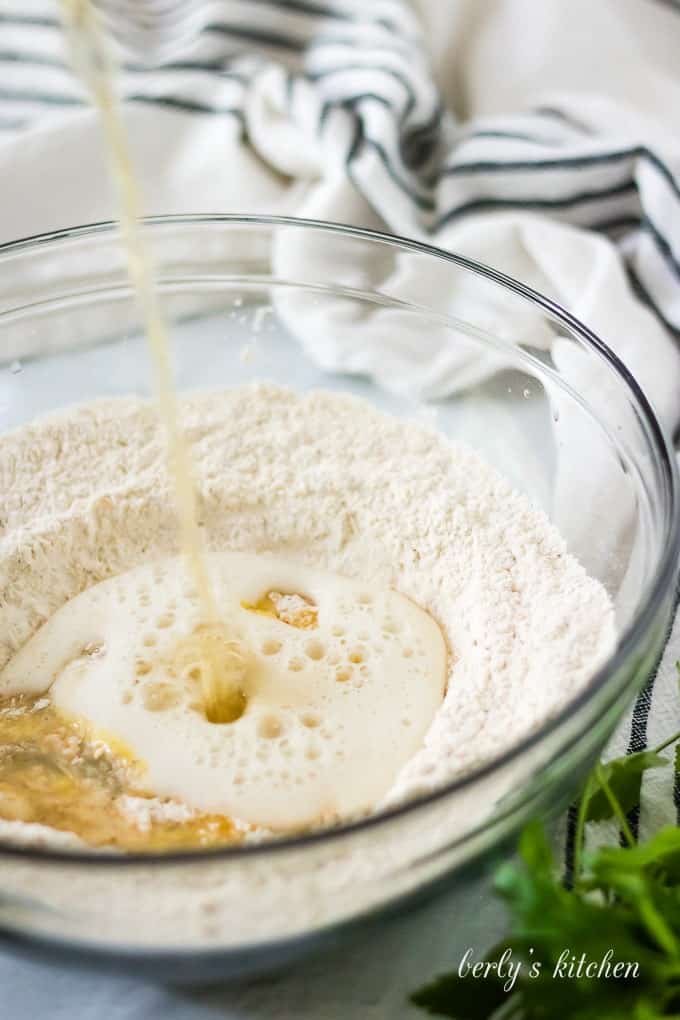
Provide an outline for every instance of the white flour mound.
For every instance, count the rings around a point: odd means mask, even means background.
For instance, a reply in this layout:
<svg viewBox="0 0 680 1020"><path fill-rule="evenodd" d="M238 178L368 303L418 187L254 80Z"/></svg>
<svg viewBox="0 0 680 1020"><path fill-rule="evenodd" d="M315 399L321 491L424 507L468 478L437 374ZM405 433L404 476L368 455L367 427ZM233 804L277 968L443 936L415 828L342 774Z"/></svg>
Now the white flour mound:
<svg viewBox="0 0 680 1020"><path fill-rule="evenodd" d="M429 429L382 414L358 399L321 390L303 395L267 383L193 396L181 405L194 460L202 523L211 548L272 553L402 592L432 614L444 632L450 651L448 691L421 749L410 759L379 807L425 793L489 760L545 721L582 687L615 645L614 609L604 589L567 553L562 538L546 518L470 450ZM0 668L63 603L89 586L145 562L177 552L175 515L155 408L133 398L101 401L55 414L3 437L0 443L0 489L5 495L0 553Z"/></svg>

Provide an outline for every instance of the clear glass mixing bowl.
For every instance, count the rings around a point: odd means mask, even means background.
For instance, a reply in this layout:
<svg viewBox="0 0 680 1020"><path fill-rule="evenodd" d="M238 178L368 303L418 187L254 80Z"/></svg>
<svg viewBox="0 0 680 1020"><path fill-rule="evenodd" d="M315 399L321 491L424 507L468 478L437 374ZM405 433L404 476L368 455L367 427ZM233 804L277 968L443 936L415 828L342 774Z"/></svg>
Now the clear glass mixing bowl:
<svg viewBox="0 0 680 1020"><path fill-rule="evenodd" d="M405 806L337 829L255 846L146 857L0 846L0 928L6 939L95 959L153 968L175 978L222 977L279 963L366 917L462 877L506 843L531 814L560 808L656 661L669 623L679 542L678 487L673 458L650 406L624 367L589 330L549 300L486 267L422 244L336 225L274 218L219 216L157 219L148 224L167 314L172 322L180 388L227 386L262 377L302 390L322 386L352 391L396 415L422 421L470 444L551 517L585 567L605 584L615 601L621 637L616 652L581 693L549 721L477 771ZM116 229L103 223L13 243L0 248L0 431L7 431L53 408L102 396L150 392L147 358Z"/></svg>

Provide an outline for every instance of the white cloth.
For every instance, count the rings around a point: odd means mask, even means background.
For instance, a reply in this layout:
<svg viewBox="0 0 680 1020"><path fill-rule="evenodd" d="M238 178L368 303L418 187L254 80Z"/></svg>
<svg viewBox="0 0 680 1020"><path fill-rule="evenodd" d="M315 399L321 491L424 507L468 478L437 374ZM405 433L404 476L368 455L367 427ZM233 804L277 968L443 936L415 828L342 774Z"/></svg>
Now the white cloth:
<svg viewBox="0 0 680 1020"><path fill-rule="evenodd" d="M677 430L680 412L680 8L668 0L425 0L286 0L195 0L197 36L189 36L159 70L130 64L122 78L125 113L150 214L189 212L280 212L392 230L474 257L530 284L583 319L620 356L641 384L668 430ZM115 216L94 117L65 62L56 1L0 0L0 241ZM389 357L367 357L355 331L338 320L320 332L313 318L296 317L302 343L329 369L365 371L387 385L436 396L458 389L496 366L452 356L435 334L426 353L403 344ZM638 749L680 727L673 663L680 657L680 629L676 626L656 679L616 736L618 747ZM641 826L644 830L676 818L672 775L661 770L645 778ZM580 477L595 501L605 481L591 463ZM398 277L390 282L399 293L416 292L423 282ZM507 308L490 310L489 328L503 330ZM531 336L537 349L552 344L551 336ZM288 249L288 264L308 255ZM427 294L441 293L430 277Z"/></svg>

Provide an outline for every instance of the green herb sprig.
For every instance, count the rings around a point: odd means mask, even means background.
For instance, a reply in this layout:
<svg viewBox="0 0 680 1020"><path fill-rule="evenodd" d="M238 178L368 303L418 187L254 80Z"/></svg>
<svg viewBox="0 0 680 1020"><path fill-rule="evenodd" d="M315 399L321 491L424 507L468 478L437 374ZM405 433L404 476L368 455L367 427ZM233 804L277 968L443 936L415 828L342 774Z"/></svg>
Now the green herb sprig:
<svg viewBox="0 0 680 1020"><path fill-rule="evenodd" d="M543 824L535 820L524 831L519 842L519 861L502 865L495 875L494 890L505 902L509 917L509 937L482 955L483 961L513 960L518 969L510 988L506 975L490 969L483 979L458 970L442 975L412 995L411 1001L431 1015L462 1020L563 1020L680 1020L680 827L666 827L644 843L636 844L626 816L639 804L642 778L646 771L670 764L662 752L675 745L675 772L680 772L680 736L679 732L654 749L599 763L589 776L579 796L576 819L573 888L567 889L561 880ZM615 819L620 829L624 847L604 846L589 854L584 847L588 823ZM604 961L610 952L611 966L603 978L594 967L590 976L578 970L578 960ZM637 969L620 967L615 976L610 975L616 962L637 962ZM572 972L567 972L573 954Z"/></svg>

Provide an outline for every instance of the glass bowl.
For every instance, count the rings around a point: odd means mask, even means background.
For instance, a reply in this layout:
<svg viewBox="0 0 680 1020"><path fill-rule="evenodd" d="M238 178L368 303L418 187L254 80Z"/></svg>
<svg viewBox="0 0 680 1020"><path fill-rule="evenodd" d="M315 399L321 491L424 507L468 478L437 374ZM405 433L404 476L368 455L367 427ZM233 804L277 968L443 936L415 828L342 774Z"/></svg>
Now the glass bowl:
<svg viewBox="0 0 680 1020"><path fill-rule="evenodd" d="M342 827L257 845L152 856L85 853L0 844L0 931L9 943L182 979L223 978L280 964L369 918L432 892L442 882L457 883L501 851L530 816L562 807L658 657L671 616L679 537L678 483L671 450L649 405L630 374L594 334L553 302L487 267L426 245L338 225L272 217L186 216L150 220L145 228L156 259L164 306L173 327L179 388L227 386L255 379L275 380L300 390L321 386L353 392L398 416L424 422L469 444L548 514L589 573L602 581L615 601L620 637L616 651L581 692L532 733L518 731L511 747L472 773L408 804ZM116 228L99 223L0 247L0 430L4 432L57 407L104 396L150 392L147 357Z"/></svg>

